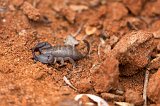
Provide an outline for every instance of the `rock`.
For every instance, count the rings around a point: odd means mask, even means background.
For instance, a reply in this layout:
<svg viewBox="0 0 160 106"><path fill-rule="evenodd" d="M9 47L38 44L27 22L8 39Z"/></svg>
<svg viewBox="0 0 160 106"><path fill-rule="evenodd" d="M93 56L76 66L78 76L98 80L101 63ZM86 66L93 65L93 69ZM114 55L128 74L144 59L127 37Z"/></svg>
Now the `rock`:
<svg viewBox="0 0 160 106"><path fill-rule="evenodd" d="M159 30L160 26L160 20L156 20L158 21L153 22L149 29L149 31L153 32L154 38L159 39L160 39L160 28Z"/></svg>
<svg viewBox="0 0 160 106"><path fill-rule="evenodd" d="M108 101L124 101L124 97L122 96L109 93L101 93L102 98L103 98Z"/></svg>
<svg viewBox="0 0 160 106"><path fill-rule="evenodd" d="M160 30L156 30L158 31L153 32L154 38L160 39Z"/></svg>
<svg viewBox="0 0 160 106"><path fill-rule="evenodd" d="M159 102L160 104L160 68L157 72L150 77L147 89L147 95L149 99L158 104Z"/></svg>
<svg viewBox="0 0 160 106"><path fill-rule="evenodd" d="M99 5L100 4L100 0L89 0L89 4L91 7L95 7Z"/></svg>
<svg viewBox="0 0 160 106"><path fill-rule="evenodd" d="M59 11L60 15L61 15L66 18L67 21L72 24L74 23L76 15L76 14L77 13L69 8L63 8Z"/></svg>
<svg viewBox="0 0 160 106"><path fill-rule="evenodd" d="M78 10L79 13L83 11L84 10L88 10L88 6L84 5L69 5L69 8L72 10L77 12Z"/></svg>
<svg viewBox="0 0 160 106"><path fill-rule="evenodd" d="M109 45L113 46L114 45L118 42L119 38L117 36L114 35L110 36L110 37L107 42L109 43Z"/></svg>
<svg viewBox="0 0 160 106"><path fill-rule="evenodd" d="M11 2L13 3L10 3L17 7L21 6L23 4L24 0L12 0Z"/></svg>
<svg viewBox="0 0 160 106"><path fill-rule="evenodd" d="M96 92L107 92L111 90L112 88L116 88L118 84L119 80L118 82L119 78L119 69L118 65L119 65L118 61L114 58L110 57L107 57L106 59L100 66L97 70L92 73L92 80L94 88Z"/></svg>
<svg viewBox="0 0 160 106"><path fill-rule="evenodd" d="M148 64L148 68L149 70L156 69L160 68L160 57L158 57L154 59Z"/></svg>
<svg viewBox="0 0 160 106"><path fill-rule="evenodd" d="M130 17L125 17L124 19L124 23L123 23L125 28L126 27L130 30L128 31L133 30L137 30L144 29L142 30L147 29L147 25L146 22L142 21L141 19L137 17L129 16Z"/></svg>
<svg viewBox="0 0 160 106"><path fill-rule="evenodd" d="M137 15L139 14L143 6L143 4L145 0L123 0L123 2L128 8L132 13L132 14Z"/></svg>
<svg viewBox="0 0 160 106"><path fill-rule="evenodd" d="M113 20L120 20L121 19L128 14L128 11L122 3L116 2L112 2L114 3L110 3L110 4L106 6L108 7L107 12L107 17L112 19ZM122 11L119 11L120 10Z"/></svg>
<svg viewBox="0 0 160 106"><path fill-rule="evenodd" d="M104 20L103 25L104 27L107 32L111 32L108 34L113 35L114 33L117 33L120 30L121 27L120 27L121 26L120 23L118 21L111 21L111 19L107 18ZM111 34L110 33L111 33Z"/></svg>
<svg viewBox="0 0 160 106"><path fill-rule="evenodd" d="M153 34L145 31L135 31L133 32L132 32L123 36L120 40L111 51L109 54L110 54L114 57L115 57L119 60L120 64L120 75L124 75L129 76L133 75L138 72L138 70L142 69L143 68L148 64L149 60L150 52L151 54L152 50L156 47L156 45L154 41Z"/></svg>
<svg viewBox="0 0 160 106"><path fill-rule="evenodd" d="M159 8L160 4L160 0L155 0L157 1L147 2L146 5L145 4L144 8L142 12L143 17L144 16L147 16L152 17L160 15L160 9ZM139 0L137 0L137 1L138 1Z"/></svg>
<svg viewBox="0 0 160 106"><path fill-rule="evenodd" d="M87 26L85 29L85 31L86 35L90 35L94 34L97 30L97 28L95 27Z"/></svg>
<svg viewBox="0 0 160 106"><path fill-rule="evenodd" d="M157 46L157 51L160 51L160 41Z"/></svg>
<svg viewBox="0 0 160 106"><path fill-rule="evenodd" d="M35 81L36 80L39 80L45 78L45 76L48 74L46 72L42 71L41 72L37 72L34 76Z"/></svg>
<svg viewBox="0 0 160 106"><path fill-rule="evenodd" d="M90 81L91 81L90 78L84 78L80 81L78 81L74 84L78 91L79 92L85 92L91 89L92 87Z"/></svg>
<svg viewBox="0 0 160 106"><path fill-rule="evenodd" d="M30 19L34 21L36 21L40 20L41 16L41 15L39 11L39 10L34 7L29 3L28 2L24 2L22 6L21 7L22 10L25 15Z"/></svg>
<svg viewBox="0 0 160 106"><path fill-rule="evenodd" d="M154 21L149 27L149 30L153 32L159 31L160 29L159 30L160 24L160 20L158 20Z"/></svg>
<svg viewBox="0 0 160 106"><path fill-rule="evenodd" d="M58 106L80 106L78 102L74 100L66 98L62 100L58 103Z"/></svg>
<svg viewBox="0 0 160 106"><path fill-rule="evenodd" d="M136 105L142 105L144 101L141 94L132 90L127 90L125 93L125 98L126 102L132 103Z"/></svg>

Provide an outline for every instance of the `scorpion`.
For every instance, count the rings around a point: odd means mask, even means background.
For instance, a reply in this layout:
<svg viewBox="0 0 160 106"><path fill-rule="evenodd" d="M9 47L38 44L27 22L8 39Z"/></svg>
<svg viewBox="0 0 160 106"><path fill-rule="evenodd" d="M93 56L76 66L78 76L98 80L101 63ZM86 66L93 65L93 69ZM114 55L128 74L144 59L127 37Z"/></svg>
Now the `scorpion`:
<svg viewBox="0 0 160 106"><path fill-rule="evenodd" d="M33 59L36 61L34 62L38 61L44 64L55 64L57 61L60 62L60 66L63 66L64 65L64 61L70 61L70 63L72 63L74 69L76 66L76 65L75 61L79 60L85 57L89 54L90 48L89 42L85 40L82 41L86 44L87 48L87 52L84 54L80 53L76 48L75 46L69 45L59 45L53 46L47 42L43 42L39 43L34 47L30 50L32 50ZM39 52L38 56L37 54L36 56L36 52Z"/></svg>

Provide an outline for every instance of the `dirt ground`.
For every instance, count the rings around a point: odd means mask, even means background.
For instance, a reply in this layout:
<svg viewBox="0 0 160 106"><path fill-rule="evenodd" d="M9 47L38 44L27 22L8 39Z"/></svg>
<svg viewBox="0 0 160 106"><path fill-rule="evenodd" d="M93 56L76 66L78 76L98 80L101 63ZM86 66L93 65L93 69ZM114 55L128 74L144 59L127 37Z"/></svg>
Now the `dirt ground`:
<svg viewBox="0 0 160 106"><path fill-rule="evenodd" d="M115 106L115 102L121 102L132 103L140 106L146 103L153 106L160 104L160 0L0 0L0 106L80 106L74 99L75 95L82 93L93 94L101 97L107 101L111 106ZM89 56L77 61L77 67L73 69L71 63L65 62L66 66L60 67L58 63L51 65L47 65L40 62L34 62L31 50L37 43L46 41L53 45L64 45L64 41L68 35L75 33L80 27L82 29L75 39L80 40L84 38L89 42L91 47ZM85 48L83 42L78 42L80 43L77 47L79 51L84 52ZM71 88L64 80L64 76L69 80L76 89ZM82 100L84 101L83 105L90 106L87 102L91 102L92 101Z"/></svg>

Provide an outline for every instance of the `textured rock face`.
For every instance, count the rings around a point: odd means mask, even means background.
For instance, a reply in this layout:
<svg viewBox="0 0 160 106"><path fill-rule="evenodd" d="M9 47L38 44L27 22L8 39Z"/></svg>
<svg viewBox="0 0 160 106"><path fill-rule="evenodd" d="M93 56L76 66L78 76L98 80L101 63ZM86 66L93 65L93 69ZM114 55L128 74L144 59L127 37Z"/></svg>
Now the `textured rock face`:
<svg viewBox="0 0 160 106"><path fill-rule="evenodd" d="M158 69L160 66L160 57L158 57L154 59L148 64L148 69L151 69L149 70L154 69Z"/></svg>
<svg viewBox="0 0 160 106"><path fill-rule="evenodd" d="M38 9L34 8L30 3L26 2L24 2L21 8L24 14L30 19L35 21L40 20L41 15Z"/></svg>
<svg viewBox="0 0 160 106"><path fill-rule="evenodd" d="M160 9L159 8L160 4L160 0L154 0L156 1L146 3L145 7L144 5L144 9L141 14L141 15L146 16L151 16L160 15Z"/></svg>
<svg viewBox="0 0 160 106"><path fill-rule="evenodd" d="M156 103L160 103L160 69L154 74L153 74L149 80L147 91L147 95L149 99Z"/></svg>
<svg viewBox="0 0 160 106"><path fill-rule="evenodd" d="M121 3L117 2L114 2L112 3L107 6L108 7L107 10L107 14L108 12L107 17L112 19L113 20L119 20L123 18L125 16L127 16L128 12L128 11L125 6ZM120 10L122 11L119 11Z"/></svg>
<svg viewBox="0 0 160 106"><path fill-rule="evenodd" d="M115 88L116 88L117 84L118 86L119 70L118 65L119 65L118 61L114 58L110 57L108 57L100 66L92 75L92 80L94 84L94 88L96 92L108 92L110 89Z"/></svg>
<svg viewBox="0 0 160 106"><path fill-rule="evenodd" d="M129 9L134 15L138 15L140 12L142 8L143 4L145 0L123 0L123 3L126 4L126 5Z"/></svg>
<svg viewBox="0 0 160 106"><path fill-rule="evenodd" d="M143 99L141 94L132 90L127 90L125 94L126 102L132 103L136 105L142 105L143 103Z"/></svg>
<svg viewBox="0 0 160 106"><path fill-rule="evenodd" d="M149 58L150 54L152 51L156 46L156 43L155 45L153 35L154 34L143 31L134 31L136 32L132 32L123 36L113 49L111 50L111 54L119 60L120 64L120 74L123 75L130 76L138 72L138 70L139 70L145 67L148 63Z"/></svg>

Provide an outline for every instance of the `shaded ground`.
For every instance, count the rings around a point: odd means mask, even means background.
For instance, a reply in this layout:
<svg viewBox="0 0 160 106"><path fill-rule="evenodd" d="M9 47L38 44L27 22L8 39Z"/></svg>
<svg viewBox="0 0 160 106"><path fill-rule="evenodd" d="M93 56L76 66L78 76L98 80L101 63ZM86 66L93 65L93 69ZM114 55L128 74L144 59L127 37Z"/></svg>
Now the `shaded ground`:
<svg viewBox="0 0 160 106"><path fill-rule="evenodd" d="M159 56L160 50L160 0L117 0L119 1L111 0L92 0L88 1L84 0L15 0L10 1L2 0L0 2L0 104L3 106L23 105L21 106L36 106L38 105L43 106L58 105L58 103L65 99L73 99L76 94L83 93L92 93L101 96L105 99L108 100L104 93L115 93L117 89L123 92L121 95L122 99L115 100L113 97L111 100L111 104L115 101L124 101L131 102L135 104L141 105L144 103L142 97L145 74L149 63L150 76L158 71L160 59L151 65L150 61L151 61ZM72 69L72 64L68 63L63 67L59 67L58 64L52 66L48 66L39 62L35 63L32 58L31 48L35 46L39 42L46 41L54 45L63 44L64 39L70 34L72 34L76 32L83 23L83 29L77 37L79 41L87 34L86 39L90 42L91 46L90 56L77 62L78 66L76 69ZM156 104L160 103L160 98L151 98L159 94L149 95L148 104ZM63 79L65 75L78 90L78 92L68 86ZM109 84L103 88L97 88L97 84L100 87L99 82L93 78L100 79L100 83ZM139 97L143 101L132 100L133 97L127 95L132 94ZM128 40L133 35L132 31L135 31L135 36L136 42L132 39ZM105 41L98 51L98 47L101 42L100 38ZM115 54L113 56L117 60L107 59L111 54ZM99 63L101 68L93 67ZM78 48L81 49L83 44L80 44ZM160 88L157 87L157 92L160 92ZM123 47L124 52L118 48ZM111 73L113 76L105 77ZM132 41L136 44L132 45ZM97 55L99 51L101 55ZM130 42L127 45L126 42ZM109 89L108 86L112 86ZM111 82L106 82L112 80Z"/></svg>

